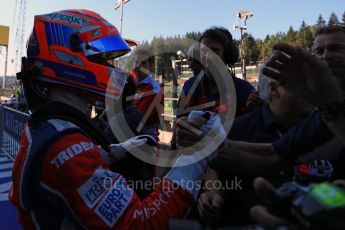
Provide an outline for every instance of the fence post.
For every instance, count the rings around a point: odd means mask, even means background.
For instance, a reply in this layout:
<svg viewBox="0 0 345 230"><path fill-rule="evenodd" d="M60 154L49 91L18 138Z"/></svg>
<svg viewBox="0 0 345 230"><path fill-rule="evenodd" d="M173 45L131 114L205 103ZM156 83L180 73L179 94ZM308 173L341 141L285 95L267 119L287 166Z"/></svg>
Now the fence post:
<svg viewBox="0 0 345 230"><path fill-rule="evenodd" d="M0 123L1 127L1 151L13 160L16 158L17 153L20 148L20 142L22 130L25 126L25 124L29 116L29 114L21 112L12 108L1 106L1 112L0 114L1 118Z"/></svg>
<svg viewBox="0 0 345 230"><path fill-rule="evenodd" d="M4 114L4 110L2 105L0 105L0 149L2 149L3 141L4 126L3 122L4 122L3 116L4 118L3 112Z"/></svg>

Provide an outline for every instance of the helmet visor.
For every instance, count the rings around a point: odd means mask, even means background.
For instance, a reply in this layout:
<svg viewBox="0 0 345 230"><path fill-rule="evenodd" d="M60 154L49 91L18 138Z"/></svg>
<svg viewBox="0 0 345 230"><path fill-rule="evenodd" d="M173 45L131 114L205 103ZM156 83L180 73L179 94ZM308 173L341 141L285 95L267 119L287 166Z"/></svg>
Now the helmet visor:
<svg viewBox="0 0 345 230"><path fill-rule="evenodd" d="M98 40L92 41L87 44L82 45L85 54L86 56L90 56L102 54L106 54L109 59L111 58L113 59L121 56L129 52L131 50L130 49L126 42L124 41L120 35L116 35L112 36L109 36Z"/></svg>

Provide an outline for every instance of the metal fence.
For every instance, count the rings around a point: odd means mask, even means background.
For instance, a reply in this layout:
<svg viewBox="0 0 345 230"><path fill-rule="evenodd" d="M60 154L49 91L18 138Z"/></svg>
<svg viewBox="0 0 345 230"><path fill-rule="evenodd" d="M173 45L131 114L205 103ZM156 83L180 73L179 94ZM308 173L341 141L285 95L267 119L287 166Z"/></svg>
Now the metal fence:
<svg viewBox="0 0 345 230"><path fill-rule="evenodd" d="M19 111L8 107L0 106L0 129L1 131L0 136L0 148L2 151L4 153L13 160L15 159L18 151L19 151L20 145L21 134L25 124L29 116L28 114Z"/></svg>

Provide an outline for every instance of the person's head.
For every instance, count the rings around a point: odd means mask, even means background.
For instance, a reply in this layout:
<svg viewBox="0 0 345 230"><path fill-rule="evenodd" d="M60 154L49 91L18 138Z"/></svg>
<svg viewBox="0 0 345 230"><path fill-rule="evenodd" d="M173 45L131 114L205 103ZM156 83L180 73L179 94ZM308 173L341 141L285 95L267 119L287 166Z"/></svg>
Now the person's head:
<svg viewBox="0 0 345 230"><path fill-rule="evenodd" d="M212 52L208 52L210 49L214 54L218 55L221 60L227 65L234 65L238 58L239 53L237 48L234 43L231 33L226 29L222 27L212 27L203 32L203 33L199 40L201 44L201 59L202 63L206 68L210 68L212 65L212 56L213 56Z"/></svg>
<svg viewBox="0 0 345 230"><path fill-rule="evenodd" d="M153 52L152 53L149 49L141 48L137 48L134 52L134 61L135 67L134 71L137 76L139 80L141 80L153 72L154 72L155 64L155 58Z"/></svg>
<svg viewBox="0 0 345 230"><path fill-rule="evenodd" d="M316 55L322 59L327 62L333 73L337 78L341 87L345 91L345 26L329 26L327 27L323 27L318 29L315 34L314 47L314 51L315 55Z"/></svg>
<svg viewBox="0 0 345 230"><path fill-rule="evenodd" d="M99 115L105 110L105 106L104 102L98 101L96 101L94 107L95 105L95 111L97 115Z"/></svg>
<svg viewBox="0 0 345 230"><path fill-rule="evenodd" d="M27 102L30 109L46 100L55 100L66 102L68 98L73 98L75 102L89 100L89 103L93 103L97 100L104 101L106 96L111 98L117 100L121 94L126 78L125 74L120 70L115 68L109 64L109 60L113 59L128 53L130 49L119 33L117 29L98 14L87 10L64 10L48 14L35 16L33 31L28 42L27 59L22 68L22 72L18 74L23 86Z"/></svg>
<svg viewBox="0 0 345 230"><path fill-rule="evenodd" d="M189 48L187 54L187 59L189 67L193 72L193 75L196 76L199 74L202 69L202 65L200 62L200 47L199 43L193 43Z"/></svg>
<svg viewBox="0 0 345 230"><path fill-rule="evenodd" d="M127 80L127 82L123 90L123 92L121 96L122 103L122 107L125 108L130 106L134 104L133 103L135 97L136 91L137 89L136 84L133 77L128 77Z"/></svg>
<svg viewBox="0 0 345 230"><path fill-rule="evenodd" d="M272 113L275 118L282 122L287 122L283 125L294 125L294 123L304 118L310 114L313 108L313 107L305 102L299 98L290 93L281 86L277 81L267 77L263 75L260 76L261 85L267 87L267 91L261 89L259 92L261 98L267 102Z"/></svg>

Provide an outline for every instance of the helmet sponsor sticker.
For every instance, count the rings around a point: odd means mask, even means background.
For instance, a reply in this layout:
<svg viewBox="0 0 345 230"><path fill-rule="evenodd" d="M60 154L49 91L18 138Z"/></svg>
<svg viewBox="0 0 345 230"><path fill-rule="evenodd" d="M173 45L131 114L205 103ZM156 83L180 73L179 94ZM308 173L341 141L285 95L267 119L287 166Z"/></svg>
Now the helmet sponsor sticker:
<svg viewBox="0 0 345 230"><path fill-rule="evenodd" d="M61 14L57 13L52 19L54 21L67 23L75 25L84 26L85 26L89 25L91 21L86 19L86 18L79 17L72 15L65 14Z"/></svg>

